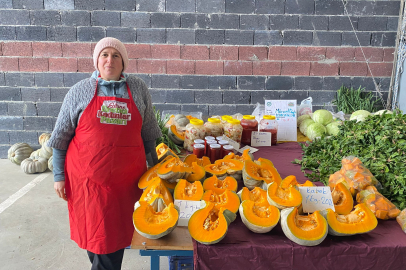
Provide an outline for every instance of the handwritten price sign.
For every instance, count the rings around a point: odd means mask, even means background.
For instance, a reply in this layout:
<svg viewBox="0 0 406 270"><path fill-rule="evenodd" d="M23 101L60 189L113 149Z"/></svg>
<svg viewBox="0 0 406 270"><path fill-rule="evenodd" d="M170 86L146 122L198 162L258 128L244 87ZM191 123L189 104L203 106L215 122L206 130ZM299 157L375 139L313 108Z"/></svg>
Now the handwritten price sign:
<svg viewBox="0 0 406 270"><path fill-rule="evenodd" d="M333 200L331 194L330 187L299 187L299 190L302 196L302 201L303 211L307 213L312 213L318 210L322 210L330 208L335 211Z"/></svg>
<svg viewBox="0 0 406 270"><path fill-rule="evenodd" d="M174 204L180 208L179 217L178 226L188 226L188 222L190 218L194 212L200 209L200 201L177 200L176 201L175 199Z"/></svg>

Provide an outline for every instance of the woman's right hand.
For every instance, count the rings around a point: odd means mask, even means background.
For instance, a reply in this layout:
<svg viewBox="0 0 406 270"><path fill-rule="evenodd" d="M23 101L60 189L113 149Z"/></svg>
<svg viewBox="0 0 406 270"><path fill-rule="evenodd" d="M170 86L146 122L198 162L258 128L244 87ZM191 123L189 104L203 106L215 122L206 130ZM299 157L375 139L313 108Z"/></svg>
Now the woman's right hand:
<svg viewBox="0 0 406 270"><path fill-rule="evenodd" d="M59 181L54 183L54 188L58 196L66 201L67 201L67 199L65 191L65 181Z"/></svg>

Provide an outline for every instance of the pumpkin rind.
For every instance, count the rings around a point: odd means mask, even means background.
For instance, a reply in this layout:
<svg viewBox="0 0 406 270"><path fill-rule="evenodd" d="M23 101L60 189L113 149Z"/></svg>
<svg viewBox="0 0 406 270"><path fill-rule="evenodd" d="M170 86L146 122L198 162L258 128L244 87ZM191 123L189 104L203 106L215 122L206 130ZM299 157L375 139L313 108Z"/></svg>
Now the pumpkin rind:
<svg viewBox="0 0 406 270"><path fill-rule="evenodd" d="M38 149L34 151L30 154L29 158L34 159L35 159L35 158L40 156L40 149Z"/></svg>
<svg viewBox="0 0 406 270"><path fill-rule="evenodd" d="M39 137L39 143L41 146L45 144L43 143L45 143L50 139L51 135L50 133L42 133Z"/></svg>
<svg viewBox="0 0 406 270"><path fill-rule="evenodd" d="M141 196L140 201L145 201L151 204L157 198L161 197L166 205L170 205L169 204L174 202L173 199L172 195L169 191L167 187L165 186L164 181L159 178L160 177L155 177L148 186L143 192Z"/></svg>
<svg viewBox="0 0 406 270"><path fill-rule="evenodd" d="M268 204L267 206L257 204L253 201L249 200L245 200L240 204L239 211L240 215L243 223L247 226L247 228L253 232L258 233L266 233L272 230L276 225L279 221L280 217L280 213L279 209L274 206Z"/></svg>
<svg viewBox="0 0 406 270"><path fill-rule="evenodd" d="M28 144L24 143L17 143L10 147L10 148L8 151L8 159L13 163L19 165L21 164L23 160L30 157L30 155L33 151L33 150Z"/></svg>
<svg viewBox="0 0 406 270"><path fill-rule="evenodd" d="M173 231L177 225L179 216L179 210L172 202L161 211L157 211L159 210L157 204L162 206L163 202L163 198L159 198L151 205L144 201L137 202L138 206L136 208L133 213L133 222L135 230L141 235L149 239L158 239L168 234ZM161 201L159 204L159 199Z"/></svg>
<svg viewBox="0 0 406 270"><path fill-rule="evenodd" d="M53 150L52 148L47 146L44 143L40 149L39 156L44 157L42 158L49 159L53 154Z"/></svg>
<svg viewBox="0 0 406 270"><path fill-rule="evenodd" d="M195 162L193 162L191 166L192 167L192 171L186 179L187 181L192 182L199 181L203 181L206 177L206 172L203 167L199 165Z"/></svg>
<svg viewBox="0 0 406 270"><path fill-rule="evenodd" d="M176 127L176 125L171 125L169 129L168 130L168 135L171 140L176 144L178 145L182 145L184 142L185 137L184 132L179 132Z"/></svg>
<svg viewBox="0 0 406 270"><path fill-rule="evenodd" d="M203 187L200 181L196 181L192 183L191 183L184 179L180 179L175 188L174 193L174 199L177 200L183 200L200 201L202 198L204 193L203 188Z"/></svg>
<svg viewBox="0 0 406 270"><path fill-rule="evenodd" d="M163 162L157 169L157 174L161 179L165 180L169 183L175 183L177 179L187 178L192 171L192 170L193 169L183 162L178 159L180 158L172 157Z"/></svg>
<svg viewBox="0 0 406 270"><path fill-rule="evenodd" d="M331 193L334 205L335 211L336 213L341 215L345 215L350 213L354 206L354 201L350 191L347 188L341 181L340 183L336 184L332 192Z"/></svg>
<svg viewBox="0 0 406 270"><path fill-rule="evenodd" d="M281 211L281 226L284 233L290 240L300 245L305 246L314 246L319 244L326 238L328 231L328 225L326 219L317 211L309 215L299 215L298 210L295 206L294 208L286 208Z"/></svg>
<svg viewBox="0 0 406 270"><path fill-rule="evenodd" d="M258 161L245 160L244 164L243 173L244 185L250 189L261 186L263 181L267 183L275 182L279 185L281 181L280 176L276 169L270 160L260 158Z"/></svg>
<svg viewBox="0 0 406 270"><path fill-rule="evenodd" d="M148 185L152 183L152 182L155 177L158 177L157 171L160 165L164 162L171 158L171 156L167 156L167 157L157 164L147 170L141 177L138 183L138 187L141 189L145 189ZM170 184L166 182L164 182L167 187L173 190L176 185L176 183L174 184Z"/></svg>
<svg viewBox="0 0 406 270"><path fill-rule="evenodd" d="M188 229L191 236L194 239L198 242L207 245L215 244L221 241L225 236L228 230L229 224L235 219L236 215L230 211L222 207L218 209L213 203L207 202L203 203L201 208L195 212L193 214L189 220L188 225Z"/></svg>
<svg viewBox="0 0 406 270"><path fill-rule="evenodd" d="M356 205L353 211L346 215L340 215L329 209L322 211L326 218L329 226L328 231L329 234L337 236L349 236L351 235L367 233L375 229L378 223L376 218L372 211L367 207L365 203L361 203Z"/></svg>
<svg viewBox="0 0 406 270"><path fill-rule="evenodd" d="M53 156L51 156L48 161L48 167L50 171L53 171Z"/></svg>
<svg viewBox="0 0 406 270"><path fill-rule="evenodd" d="M48 167L48 160L44 158L40 157L38 157L35 159L27 158L21 162L21 170L27 174L40 173L45 171Z"/></svg>
<svg viewBox="0 0 406 270"><path fill-rule="evenodd" d="M236 193L230 190L226 190L222 193L221 194L217 194L212 190L206 190L203 195L202 200L214 203L217 208L223 207L229 210L234 213L236 213L239 209L240 203L240 199Z"/></svg>
<svg viewBox="0 0 406 270"><path fill-rule="evenodd" d="M160 162L168 156L172 156L178 158L178 157L166 144L162 143L157 146L156 145L156 149L158 160L158 162Z"/></svg>
<svg viewBox="0 0 406 270"><path fill-rule="evenodd" d="M216 194L220 194L224 192L227 189L236 192L238 187L238 183L236 179L230 176L228 176L222 180L217 178L215 175L211 177L206 179L203 183L203 188L205 191L209 190L213 190Z"/></svg>
<svg viewBox="0 0 406 270"><path fill-rule="evenodd" d="M221 160L216 160L214 164L207 165L204 167L209 177L216 175L219 179L223 179L228 176L231 176L237 179L237 175L241 175L243 167L244 167L244 163L241 162L237 160L229 159L219 159Z"/></svg>
<svg viewBox="0 0 406 270"><path fill-rule="evenodd" d="M274 182L268 185L267 194L267 199L269 203L270 204L275 206L280 209L290 208L293 207L297 207L301 204L302 200L302 198L301 194L294 186L290 186L286 189L279 188L278 185Z"/></svg>

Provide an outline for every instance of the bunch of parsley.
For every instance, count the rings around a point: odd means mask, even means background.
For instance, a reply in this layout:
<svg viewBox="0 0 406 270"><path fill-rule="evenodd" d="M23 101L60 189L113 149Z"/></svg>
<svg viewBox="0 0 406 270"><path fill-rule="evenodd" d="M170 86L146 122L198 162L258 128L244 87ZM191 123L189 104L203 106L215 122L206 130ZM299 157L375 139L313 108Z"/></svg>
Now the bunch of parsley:
<svg viewBox="0 0 406 270"><path fill-rule="evenodd" d="M304 172L306 177L313 181L320 181L328 185L329 175L341 169L341 161L343 157L352 155L358 157L377 179L382 184L383 188L380 192L392 202L401 209L406 208L406 116L399 111L396 111L392 114L384 114L367 117L365 121L356 123L356 121L346 121L339 127L340 131L336 136L330 137L325 137L306 144L301 144L303 152L303 157L301 161L297 159L292 163L301 164L301 168ZM309 169L311 172L304 171Z"/></svg>

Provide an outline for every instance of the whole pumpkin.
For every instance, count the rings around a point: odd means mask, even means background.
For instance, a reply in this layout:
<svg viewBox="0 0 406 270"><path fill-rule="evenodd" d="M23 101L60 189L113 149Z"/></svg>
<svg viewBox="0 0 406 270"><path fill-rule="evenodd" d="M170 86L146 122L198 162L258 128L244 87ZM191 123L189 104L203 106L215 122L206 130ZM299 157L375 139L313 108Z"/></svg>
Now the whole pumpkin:
<svg viewBox="0 0 406 270"><path fill-rule="evenodd" d="M48 160L44 158L40 157L37 157L36 159L27 158L21 162L21 169L27 174L40 173L45 171L48 167Z"/></svg>
<svg viewBox="0 0 406 270"><path fill-rule="evenodd" d="M8 151L8 158L11 162L15 164L20 165L23 160L30 157L30 155L33 151L33 149L26 143L15 143Z"/></svg>

